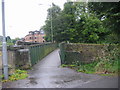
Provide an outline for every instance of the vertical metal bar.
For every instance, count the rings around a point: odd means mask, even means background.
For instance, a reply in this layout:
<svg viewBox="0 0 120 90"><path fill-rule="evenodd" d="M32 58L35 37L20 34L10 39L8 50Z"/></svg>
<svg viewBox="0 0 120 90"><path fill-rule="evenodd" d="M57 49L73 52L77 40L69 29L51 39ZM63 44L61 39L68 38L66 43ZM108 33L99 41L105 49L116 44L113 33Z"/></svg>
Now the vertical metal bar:
<svg viewBox="0 0 120 90"><path fill-rule="evenodd" d="M39 46L37 46L37 54L36 52L37 56L37 63L39 60Z"/></svg>
<svg viewBox="0 0 120 90"><path fill-rule="evenodd" d="M40 55L41 55L40 48L41 48L39 44L39 59L39 61L41 56Z"/></svg>
<svg viewBox="0 0 120 90"><path fill-rule="evenodd" d="M3 33L3 37L2 48L3 56L2 57L4 69L4 77L7 81L8 77L8 64L7 51L7 46L6 41L5 28L5 12L4 5L5 7L4 2L4 0L2 0L2 25Z"/></svg>

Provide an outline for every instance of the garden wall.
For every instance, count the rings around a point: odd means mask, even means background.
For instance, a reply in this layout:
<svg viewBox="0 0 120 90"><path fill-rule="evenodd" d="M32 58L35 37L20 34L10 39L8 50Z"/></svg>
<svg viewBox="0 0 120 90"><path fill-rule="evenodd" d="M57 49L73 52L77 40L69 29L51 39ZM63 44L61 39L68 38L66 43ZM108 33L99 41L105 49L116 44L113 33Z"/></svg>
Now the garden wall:
<svg viewBox="0 0 120 90"><path fill-rule="evenodd" d="M116 45L100 44L83 44L69 43L70 44L65 43L61 43L60 46L60 53L61 63L64 64L70 64L79 62L82 63L89 63L100 59L98 59L99 56L99 58L109 54L109 51L113 49L115 46L116 48Z"/></svg>

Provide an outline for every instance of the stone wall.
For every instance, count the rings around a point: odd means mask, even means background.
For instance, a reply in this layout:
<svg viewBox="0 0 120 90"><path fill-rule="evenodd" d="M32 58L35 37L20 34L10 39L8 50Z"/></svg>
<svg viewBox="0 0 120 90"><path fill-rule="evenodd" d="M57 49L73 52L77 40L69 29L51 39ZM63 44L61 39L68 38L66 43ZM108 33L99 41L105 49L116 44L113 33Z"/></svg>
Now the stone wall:
<svg viewBox="0 0 120 90"><path fill-rule="evenodd" d="M30 46L23 46L19 45L21 46L8 46L7 49L8 57L8 61L9 73L13 73L15 69L19 68L20 69L27 69L31 67L30 56L29 52L30 54L28 47ZM2 59L1 57L0 63L2 63ZM1 68L2 70L2 65ZM1 50L0 52L2 52Z"/></svg>
<svg viewBox="0 0 120 90"><path fill-rule="evenodd" d="M16 68L23 69L27 69L31 68L32 64L32 63L35 59L36 58L31 58L30 54L31 55L35 53L34 52L37 52L38 50L38 54L36 54L33 56L36 57L43 57L39 59L41 59L51 52L52 51L56 49L57 48L56 44L54 45L53 43L49 43L47 44L39 44L35 45L37 44L29 45L25 45L9 46L7 47L8 55L8 60L9 74L13 73ZM2 71L2 50L0 47L0 68ZM43 53L39 53L41 51ZM31 49L32 46L32 51ZM38 56L35 55L40 55ZM38 48L39 46L39 50Z"/></svg>
<svg viewBox="0 0 120 90"><path fill-rule="evenodd" d="M16 67L17 69L17 67L20 62L21 61L17 59L19 58L17 54L18 52L19 54L19 50L21 47L16 47L8 46L7 49L8 62L9 74L12 74L14 71ZM2 49L0 47L0 54L1 52L0 61L0 69L2 70L3 69L2 64ZM21 54L22 55L25 53ZM24 47L22 47L22 48L23 48Z"/></svg>
<svg viewBox="0 0 120 90"><path fill-rule="evenodd" d="M86 63L90 63L90 62L98 60L97 58L99 57L103 57L105 55L109 54L109 47L110 49L111 50L112 50L111 48L114 48L115 46L116 45L101 44L79 44L71 43L69 44L64 43L60 44L60 54L61 60L63 64L71 64L77 62Z"/></svg>
<svg viewBox="0 0 120 90"><path fill-rule="evenodd" d="M14 62L15 58L14 51L12 51L8 50L8 64L9 70L9 74L13 73L15 69L15 65ZM1 72L3 68L2 61L2 50L0 48L0 68Z"/></svg>

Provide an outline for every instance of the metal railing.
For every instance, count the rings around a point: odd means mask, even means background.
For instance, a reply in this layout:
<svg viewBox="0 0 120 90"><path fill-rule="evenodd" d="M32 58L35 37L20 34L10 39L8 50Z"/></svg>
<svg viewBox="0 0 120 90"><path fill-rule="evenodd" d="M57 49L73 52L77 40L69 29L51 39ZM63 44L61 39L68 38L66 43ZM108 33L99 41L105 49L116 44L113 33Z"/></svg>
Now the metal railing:
<svg viewBox="0 0 120 90"><path fill-rule="evenodd" d="M57 48L57 44L55 43L48 43L46 44L32 45L29 46L30 54L30 58L32 66L33 65L35 64L46 56L51 52Z"/></svg>

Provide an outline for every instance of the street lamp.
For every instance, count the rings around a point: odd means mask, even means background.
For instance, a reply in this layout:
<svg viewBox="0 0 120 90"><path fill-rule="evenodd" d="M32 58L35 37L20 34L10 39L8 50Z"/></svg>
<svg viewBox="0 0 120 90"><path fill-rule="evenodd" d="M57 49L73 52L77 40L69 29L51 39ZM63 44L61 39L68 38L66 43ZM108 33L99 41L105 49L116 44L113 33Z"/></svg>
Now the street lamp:
<svg viewBox="0 0 120 90"><path fill-rule="evenodd" d="M52 9L49 11L51 12L51 18L50 16L51 20L51 40L53 43L53 31L52 18ZM52 8L52 4L51 5L47 5L50 6ZM40 4L38 5L42 5L44 4Z"/></svg>
<svg viewBox="0 0 120 90"><path fill-rule="evenodd" d="M6 41L5 28L5 12L4 5L5 7L4 2L4 0L2 0L2 27L3 31L2 29L3 33L3 37L2 48L2 54L3 52L2 57L4 70L4 77L6 81L8 78L8 64L7 51L7 46Z"/></svg>

